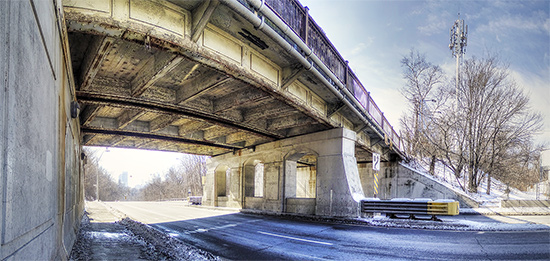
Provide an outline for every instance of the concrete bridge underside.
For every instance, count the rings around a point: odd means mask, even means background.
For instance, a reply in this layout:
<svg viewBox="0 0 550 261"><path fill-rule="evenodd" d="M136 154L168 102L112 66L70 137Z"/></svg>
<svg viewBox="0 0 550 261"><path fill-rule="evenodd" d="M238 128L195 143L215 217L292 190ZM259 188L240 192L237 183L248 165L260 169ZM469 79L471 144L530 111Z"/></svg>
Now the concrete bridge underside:
<svg viewBox="0 0 550 261"><path fill-rule="evenodd" d="M0 134L0 183L0 259L66 259L75 239L83 212L83 145L165 150L213 156L207 177L206 200L214 205L237 205L260 210L328 215L352 215L356 206L356 196L367 192L370 160L373 152L381 153L383 161L395 162L403 156L399 138L350 69L298 1L266 1L282 10L293 7L312 28L303 31L274 26L285 22L259 1L215 0L63 0L31 1L0 1L0 72ZM297 34L306 34L311 29L311 37L304 37L306 43L296 40ZM317 48L313 53L306 45Z"/></svg>
<svg viewBox="0 0 550 261"><path fill-rule="evenodd" d="M64 2L65 17L68 29L73 73L77 88L76 95L81 108L80 117L83 145L134 148L173 151L215 156L286 138L342 127L358 132L355 155L361 163L370 161L373 150L382 153L384 161L397 158L401 153L389 144L382 133L368 124L368 119L358 117L351 108L323 84L323 80L300 64L291 53L225 4L217 1L181 1L103 0L97 1L73 0Z"/></svg>

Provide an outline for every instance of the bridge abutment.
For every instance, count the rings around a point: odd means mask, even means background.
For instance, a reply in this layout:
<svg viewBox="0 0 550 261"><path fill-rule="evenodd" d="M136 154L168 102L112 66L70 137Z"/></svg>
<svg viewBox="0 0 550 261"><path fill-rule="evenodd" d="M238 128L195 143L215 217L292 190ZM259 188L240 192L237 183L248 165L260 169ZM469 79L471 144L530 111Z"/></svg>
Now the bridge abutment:
<svg viewBox="0 0 550 261"><path fill-rule="evenodd" d="M347 129L338 128L330 130L286 139L260 145L252 149L239 150L232 153L211 158L208 164L208 170L206 179L204 201L205 205L232 207L279 213L311 214L325 216L353 216L357 214L358 201L363 195L355 153L355 133Z"/></svg>
<svg viewBox="0 0 550 261"><path fill-rule="evenodd" d="M0 1L0 66L0 150L0 260L66 260L72 248L84 209L83 186L83 177L80 140L80 125L76 117L74 87L63 18L60 11L61 1Z"/></svg>
<svg viewBox="0 0 550 261"><path fill-rule="evenodd" d="M381 199L404 198L420 198L441 199L450 199L459 201L461 207L478 207L479 203L465 193L451 187L426 174L399 162L383 162L381 168L379 178L380 182L379 191L379 196Z"/></svg>

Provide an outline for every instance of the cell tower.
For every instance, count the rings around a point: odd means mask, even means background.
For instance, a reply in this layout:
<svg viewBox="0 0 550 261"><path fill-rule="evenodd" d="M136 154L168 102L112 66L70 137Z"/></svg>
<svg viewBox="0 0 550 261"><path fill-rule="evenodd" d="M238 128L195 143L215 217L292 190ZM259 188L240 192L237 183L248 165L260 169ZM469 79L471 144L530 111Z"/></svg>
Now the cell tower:
<svg viewBox="0 0 550 261"><path fill-rule="evenodd" d="M466 24L465 26L464 20L460 20L460 13L458 13L458 19L454 23L454 24L450 30L450 42L449 47L452 52L452 54L456 59L456 102L458 107L458 90L460 79L460 61L466 51L467 39L468 28Z"/></svg>

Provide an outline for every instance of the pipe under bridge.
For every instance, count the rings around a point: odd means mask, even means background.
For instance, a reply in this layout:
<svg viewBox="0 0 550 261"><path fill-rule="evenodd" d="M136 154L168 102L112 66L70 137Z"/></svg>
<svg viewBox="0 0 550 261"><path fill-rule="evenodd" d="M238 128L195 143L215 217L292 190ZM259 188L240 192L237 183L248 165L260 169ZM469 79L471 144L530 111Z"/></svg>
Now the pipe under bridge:
<svg viewBox="0 0 550 261"><path fill-rule="evenodd" d="M169 1L73 0L64 2L64 7L77 100L81 106L82 145L120 147L173 151L215 156L286 138L342 127L357 132L356 156L360 162L370 161L372 151L377 151L387 160L403 157L402 141L345 61L298 1Z"/></svg>

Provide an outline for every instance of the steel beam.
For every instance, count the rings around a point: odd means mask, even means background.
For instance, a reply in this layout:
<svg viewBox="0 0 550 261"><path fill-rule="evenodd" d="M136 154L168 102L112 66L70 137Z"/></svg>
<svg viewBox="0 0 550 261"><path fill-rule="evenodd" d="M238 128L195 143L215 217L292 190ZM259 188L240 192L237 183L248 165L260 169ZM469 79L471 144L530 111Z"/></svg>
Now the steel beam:
<svg viewBox="0 0 550 261"><path fill-rule="evenodd" d="M197 41L204 30L212 15L214 11L219 4L219 0L206 0L198 7L192 12L192 31L191 40L196 43Z"/></svg>
<svg viewBox="0 0 550 261"><path fill-rule="evenodd" d="M81 65L79 78L80 90L88 90L93 82L95 77L99 71L102 63L105 58L110 50L113 43L114 43L115 39L110 37L94 37L87 49L87 55L85 55L85 58Z"/></svg>
<svg viewBox="0 0 550 261"><path fill-rule="evenodd" d="M144 110L161 114L173 114L182 117L186 117L207 122L211 124L219 125L223 127L246 131L252 133L268 138L270 140L280 139L284 137L274 132L259 129L240 122L235 122L230 120L217 117L217 116L175 105L152 101L134 98L126 98L115 96L106 96L101 94L97 94L84 92L77 92L77 98L81 103L101 105L107 105L122 108Z"/></svg>
<svg viewBox="0 0 550 261"><path fill-rule="evenodd" d="M187 139L187 138L178 137L163 135L122 130L102 129L89 128L83 127L85 128L81 128L81 132L87 134L94 134L115 135L131 137L136 137L140 138L158 140L176 142L188 144L198 145L226 149L231 150L238 149L242 149L242 147L227 145L219 144L207 141Z"/></svg>
<svg viewBox="0 0 550 261"><path fill-rule="evenodd" d="M142 68L136 77L132 80L131 84L132 96L138 97L142 94L156 82L159 79L165 76L185 59L181 56L174 55L163 51L159 51L148 60L146 64Z"/></svg>

